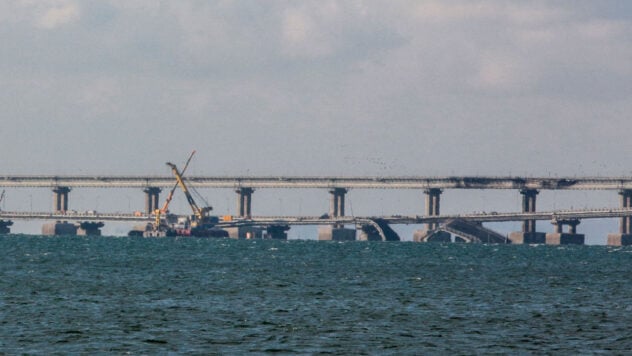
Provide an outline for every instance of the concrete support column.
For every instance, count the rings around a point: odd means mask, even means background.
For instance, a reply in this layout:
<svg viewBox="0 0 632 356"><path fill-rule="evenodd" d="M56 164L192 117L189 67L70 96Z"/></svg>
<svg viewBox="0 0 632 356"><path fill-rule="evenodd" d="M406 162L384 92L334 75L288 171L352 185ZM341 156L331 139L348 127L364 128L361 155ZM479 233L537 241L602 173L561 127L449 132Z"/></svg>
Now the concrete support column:
<svg viewBox="0 0 632 356"><path fill-rule="evenodd" d="M288 225L271 225L266 227L266 231L265 238L272 239L287 240L288 236L287 237L287 232L290 228L290 226Z"/></svg>
<svg viewBox="0 0 632 356"><path fill-rule="evenodd" d="M51 223L47 223L42 226L42 235L50 236L53 235L71 235L73 236L77 234L77 225L70 223L66 221L59 221Z"/></svg>
<svg viewBox="0 0 632 356"><path fill-rule="evenodd" d="M332 240L336 241L349 240L356 240L356 230L354 229L345 228L344 225L335 224L332 226L324 226L319 228L318 233L318 240ZM328 192L331 194L330 201L330 206L329 217L334 218L343 217L345 214L345 195L348 190L344 188L334 188Z"/></svg>
<svg viewBox="0 0 632 356"><path fill-rule="evenodd" d="M329 213L330 217L340 217L345 216L345 194L347 193L347 189L343 188L335 188L329 191L331 195L330 202L330 211Z"/></svg>
<svg viewBox="0 0 632 356"><path fill-rule="evenodd" d="M159 195L162 189L158 187L148 187L143 190L145 194L145 209L147 214L152 214L155 210L160 208L159 205Z"/></svg>
<svg viewBox="0 0 632 356"><path fill-rule="evenodd" d="M582 222L578 219L567 219L563 220L554 220L550 222L554 225L555 234L556 233L563 233L563 226L568 224L569 228L568 233L571 234L576 234L577 232L577 226Z"/></svg>
<svg viewBox="0 0 632 356"><path fill-rule="evenodd" d="M245 218L250 218L252 215L252 194L254 191L254 189L246 187L241 187L243 188L238 188L235 192L238 194L237 199L237 216Z"/></svg>
<svg viewBox="0 0 632 356"><path fill-rule="evenodd" d="M101 231L100 229L104 226L104 222L82 222L78 224L77 225L77 235L80 236L101 236Z"/></svg>
<svg viewBox="0 0 632 356"><path fill-rule="evenodd" d="M442 190L437 188L425 189L424 192L426 195L426 216L433 216L440 215L440 197ZM437 228L439 224L437 223L426 223L426 230L432 230Z"/></svg>
<svg viewBox="0 0 632 356"><path fill-rule="evenodd" d="M556 221L551 223L554 225L554 232L557 233L563 233L563 224L560 222L559 222Z"/></svg>
<svg viewBox="0 0 632 356"><path fill-rule="evenodd" d="M620 217L619 234L614 233L608 234L607 240L607 244L613 246L623 246L632 245L632 217ZM628 209L632 208L632 190L628 189L624 189L619 192L622 209Z"/></svg>
<svg viewBox="0 0 632 356"><path fill-rule="evenodd" d="M632 190L622 190L619 192L621 204L621 208L626 209L632 208ZM620 227L619 232L622 234L630 234L632 229L632 217L622 217L620 221Z"/></svg>
<svg viewBox="0 0 632 356"><path fill-rule="evenodd" d="M13 225L13 222L9 220L0 220L0 234L9 234L10 232L10 226Z"/></svg>
<svg viewBox="0 0 632 356"><path fill-rule="evenodd" d="M555 226L553 233L546 234L546 244L558 245L563 244L584 244L585 236L577 233L577 227L580 223L580 219L572 219L558 220L556 219L550 222ZM565 233L563 229L564 224L569 226L569 231Z"/></svg>
<svg viewBox="0 0 632 356"><path fill-rule="evenodd" d="M66 187L57 187L53 189L54 196L53 199L53 209L55 213L62 213L68 210L68 193L70 192L70 188Z"/></svg>
<svg viewBox="0 0 632 356"><path fill-rule="evenodd" d="M546 234L536 232L536 220L524 220L522 227L522 231L518 232L513 232L509 234L509 240L514 244L522 244L545 243L546 239ZM536 197L539 192L535 189L523 189L519 191L522 196L522 212L527 213L531 213L536 212Z"/></svg>
<svg viewBox="0 0 632 356"><path fill-rule="evenodd" d="M536 197L539 192L534 189L524 189L519 192L522 194L522 212L528 213L532 212L536 212ZM536 232L536 220L525 220L523 223L522 233L532 233Z"/></svg>

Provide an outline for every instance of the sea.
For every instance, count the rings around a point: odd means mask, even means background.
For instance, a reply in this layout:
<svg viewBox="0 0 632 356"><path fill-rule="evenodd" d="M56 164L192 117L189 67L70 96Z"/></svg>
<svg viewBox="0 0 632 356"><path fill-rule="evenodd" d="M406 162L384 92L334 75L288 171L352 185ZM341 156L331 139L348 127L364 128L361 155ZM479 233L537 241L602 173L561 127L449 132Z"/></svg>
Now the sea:
<svg viewBox="0 0 632 356"><path fill-rule="evenodd" d="M87 354L208 355L276 354L299 355L536 354L632 354L632 247L592 246L498 245L448 243L283 241L180 238L86 237L59 237L0 235L0 354Z"/></svg>

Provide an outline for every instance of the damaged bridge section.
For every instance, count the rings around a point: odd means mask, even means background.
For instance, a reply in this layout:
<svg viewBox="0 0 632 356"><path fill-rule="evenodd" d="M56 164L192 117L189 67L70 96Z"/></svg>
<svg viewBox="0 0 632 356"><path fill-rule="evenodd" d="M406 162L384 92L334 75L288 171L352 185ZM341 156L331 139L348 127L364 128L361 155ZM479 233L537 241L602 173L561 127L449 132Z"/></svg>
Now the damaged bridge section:
<svg viewBox="0 0 632 356"><path fill-rule="evenodd" d="M359 240L378 241L384 240L385 241L400 241L400 237L390 226L386 220L377 218L372 219L373 224L365 224L359 225L360 233Z"/></svg>
<svg viewBox="0 0 632 356"><path fill-rule="evenodd" d="M479 223L458 219L452 219L439 226L435 229L428 231L426 235L420 238L420 241L425 242L435 241L444 242L450 241L450 234L455 236L455 241L471 243L507 243L507 237L490 229L486 228Z"/></svg>

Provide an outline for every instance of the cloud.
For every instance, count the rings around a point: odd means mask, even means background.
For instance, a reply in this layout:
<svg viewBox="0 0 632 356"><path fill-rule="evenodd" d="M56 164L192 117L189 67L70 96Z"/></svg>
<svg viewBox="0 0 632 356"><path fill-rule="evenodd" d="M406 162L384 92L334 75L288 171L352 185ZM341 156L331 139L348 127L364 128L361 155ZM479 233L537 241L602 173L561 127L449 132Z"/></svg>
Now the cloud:
<svg viewBox="0 0 632 356"><path fill-rule="evenodd" d="M534 78L529 76L528 65L523 63L521 59L513 57L500 53L487 52L480 56L481 61L478 65L478 71L473 76L470 84L476 87L483 89L510 90L519 87L524 87L530 85L529 80Z"/></svg>
<svg viewBox="0 0 632 356"><path fill-rule="evenodd" d="M491 18L498 16L500 12L498 6L488 2L472 1L462 2L422 1L414 7L413 15L423 21L441 22L448 21L460 21L472 19Z"/></svg>
<svg viewBox="0 0 632 356"><path fill-rule="evenodd" d="M47 6L43 13L36 21L36 25L41 28L48 29L53 29L77 21L80 17L80 11L79 7L76 3L69 1L52 1Z"/></svg>
<svg viewBox="0 0 632 356"><path fill-rule="evenodd" d="M614 117L627 115L632 87L632 23L629 16L616 15L610 3L579 2L433 1L268 1L264 2L206 1L56 1L0 2L0 24L6 56L0 57L0 102L8 116L24 121L56 120L65 136L40 135L38 142L65 142L64 152L83 151L66 137L88 132L108 132L113 138L96 137L95 151L107 158L113 141L122 152L133 151L140 140L149 154L166 155L173 149L163 142L224 152L212 155L216 165L238 173L243 166L265 167L266 156L295 164L294 171L343 173L347 166L339 157L375 156L383 161L396 160L412 174L445 173L446 167L494 166L500 172L514 171L522 154L543 150L568 157L563 144L570 145L577 154L598 155L573 142L603 142L603 152L626 151L626 147L613 148L609 137L632 129ZM19 144L20 132L3 130L0 149ZM616 130L607 124L589 133L597 117L619 126ZM573 136L551 137L552 133L565 131L573 126ZM151 139L133 136L151 127ZM356 167L370 175L371 167ZM30 160L15 158L13 165ZM187 143L177 142L178 137L187 137Z"/></svg>

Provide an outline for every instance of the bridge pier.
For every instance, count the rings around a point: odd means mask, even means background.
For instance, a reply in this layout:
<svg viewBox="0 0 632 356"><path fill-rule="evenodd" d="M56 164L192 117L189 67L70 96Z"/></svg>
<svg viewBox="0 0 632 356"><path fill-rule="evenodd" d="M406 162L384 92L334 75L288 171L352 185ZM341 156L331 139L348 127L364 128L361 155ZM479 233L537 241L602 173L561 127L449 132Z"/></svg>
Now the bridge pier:
<svg viewBox="0 0 632 356"><path fill-rule="evenodd" d="M254 191L254 189L246 187L241 187L243 188L239 188L235 191L238 195L237 200L237 216L244 218L250 218L252 215L251 211L252 209L252 194Z"/></svg>
<svg viewBox="0 0 632 356"><path fill-rule="evenodd" d="M439 223L434 222L432 223L426 223L425 229L415 231L413 235L413 241L419 242L424 241L447 242L451 242L451 234L444 231L434 231L439 227ZM426 195L425 204L425 216L435 216L440 215L440 196L443 190L436 188L424 189L424 194ZM430 234L433 237L428 238Z"/></svg>
<svg viewBox="0 0 632 356"><path fill-rule="evenodd" d="M288 238L287 232L290 228L290 226L288 225L271 225L266 227L266 233L264 234L264 238L269 239L283 240L287 240Z"/></svg>
<svg viewBox="0 0 632 356"><path fill-rule="evenodd" d="M330 200L330 209L329 213L330 217L340 217L345 216L345 194L347 193L347 189L343 188L335 188L329 191L331 195Z"/></svg>
<svg viewBox="0 0 632 356"><path fill-rule="evenodd" d="M423 192L426 194L426 216L433 216L440 215L440 196L443 190L435 188L427 189ZM433 230L437 228L439 224L437 223L426 223L426 230Z"/></svg>
<svg viewBox="0 0 632 356"><path fill-rule="evenodd" d="M552 233L546 233L546 244L553 245L570 244L574 244L583 245L585 240L585 234L577 234L577 227L580 223L579 219L556 219L550 222L555 226L555 231ZM563 228L564 224L569 226L568 232L564 232Z"/></svg>
<svg viewBox="0 0 632 356"><path fill-rule="evenodd" d="M55 213L65 213L68 209L68 195L71 189L67 187L55 187L53 190L54 195L53 196L53 209Z"/></svg>
<svg viewBox="0 0 632 356"><path fill-rule="evenodd" d="M42 235L48 236L57 235L66 235L75 236L77 233L77 225L64 221L62 222L58 221L53 223L47 223L42 226Z"/></svg>
<svg viewBox="0 0 632 356"><path fill-rule="evenodd" d="M9 226L12 226L13 224L14 223L10 220L0 220L0 234L11 234Z"/></svg>
<svg viewBox="0 0 632 356"><path fill-rule="evenodd" d="M351 241L356 240L356 230L342 227L334 226L322 226L318 228L318 240L323 241Z"/></svg>
<svg viewBox="0 0 632 356"><path fill-rule="evenodd" d="M104 222L82 222L77 225L77 230L76 234L79 236L101 236L101 232L100 228L104 227Z"/></svg>
<svg viewBox="0 0 632 356"><path fill-rule="evenodd" d="M318 240L326 241L327 240L339 241L356 240L356 230L347 228L342 225L337 224L332 226L323 226L318 228ZM334 188L329 191L330 195L330 205L329 214L330 218L337 218L345 216L345 194L349 191L345 188Z"/></svg>
<svg viewBox="0 0 632 356"><path fill-rule="evenodd" d="M540 244L546 242L546 234L542 233L536 232L536 220L525 220L523 222L522 231L518 232L513 232L509 234L509 239L512 244ZM536 213L536 197L539 193L539 191L535 189L523 189L519 191L522 196L522 213Z"/></svg>
<svg viewBox="0 0 632 356"><path fill-rule="evenodd" d="M237 227L223 228L228 234L228 237L234 239L261 239L263 236L263 229L259 227L253 226L239 226Z"/></svg>
<svg viewBox="0 0 632 356"><path fill-rule="evenodd" d="M159 203L159 195L162 189L158 187L148 187L143 190L145 194L145 210L147 214L152 214L155 210L160 208Z"/></svg>
<svg viewBox="0 0 632 356"><path fill-rule="evenodd" d="M632 245L632 217L620 217L619 233L608 234L607 239L607 245L614 246L623 246ZM621 208L626 209L632 208L632 190L625 189L620 191L619 191L621 206Z"/></svg>

